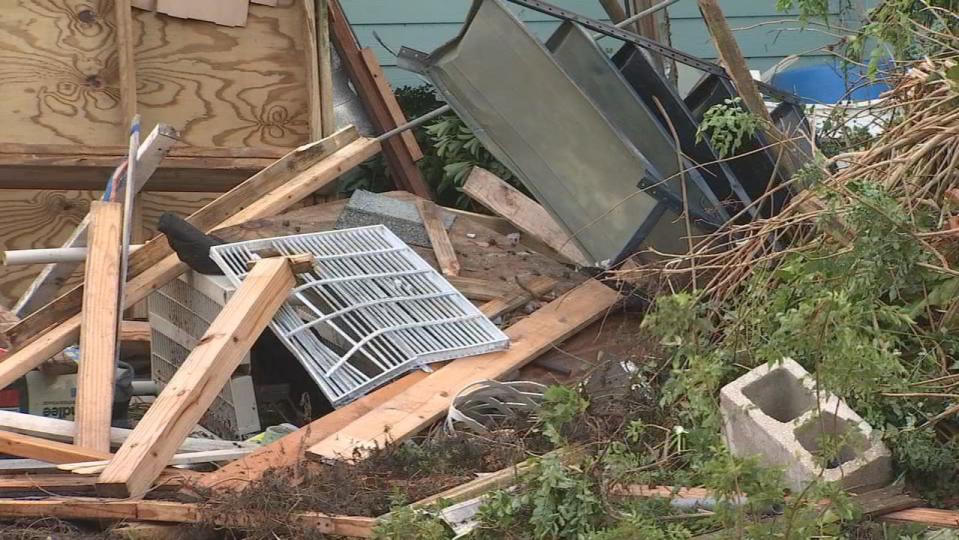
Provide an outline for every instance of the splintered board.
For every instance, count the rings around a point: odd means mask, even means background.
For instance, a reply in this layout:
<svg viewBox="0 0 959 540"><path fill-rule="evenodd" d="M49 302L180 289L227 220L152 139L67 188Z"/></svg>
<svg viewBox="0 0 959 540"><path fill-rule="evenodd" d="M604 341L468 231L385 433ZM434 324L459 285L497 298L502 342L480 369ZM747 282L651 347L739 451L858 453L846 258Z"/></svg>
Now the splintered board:
<svg viewBox="0 0 959 540"><path fill-rule="evenodd" d="M251 5L246 27L233 28L140 10L133 11L133 31L139 111L143 116L143 129L147 133L159 120L177 127L185 143L208 147L264 147L291 148L308 141L308 113L302 45L303 27L299 6L277 7ZM113 0L0 0L0 46L5 60L0 64L0 102L5 103L0 115L0 141L43 144L119 145L126 141L120 102L118 61Z"/></svg>
<svg viewBox="0 0 959 540"><path fill-rule="evenodd" d="M0 250L58 247L66 240L75 227L86 216L90 201L99 199L99 193L87 191L0 190ZM162 213L169 211L185 217L214 199L218 195L211 193L161 193L152 192L142 194L144 221L148 238L154 234L157 221ZM41 269L41 265L9 267L0 266L0 305L13 306ZM82 266L67 283L71 286L79 283L83 276Z"/></svg>

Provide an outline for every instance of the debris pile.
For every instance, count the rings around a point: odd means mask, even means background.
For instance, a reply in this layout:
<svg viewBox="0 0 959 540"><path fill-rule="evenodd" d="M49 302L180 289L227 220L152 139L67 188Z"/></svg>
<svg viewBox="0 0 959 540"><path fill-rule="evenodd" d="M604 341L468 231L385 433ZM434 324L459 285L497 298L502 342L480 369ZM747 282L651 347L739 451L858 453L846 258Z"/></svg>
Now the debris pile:
<svg viewBox="0 0 959 540"><path fill-rule="evenodd" d="M429 54L403 47L397 62L430 82L446 104L409 123L372 50L361 48L338 0L183 2L116 2L120 101L129 144L122 150L86 149L114 168L84 218L57 246L2 252L6 267L43 264L12 310L0 310L3 355L0 369L0 536L9 538L665 538L876 537L959 525L959 365L957 355L959 192L959 14L937 7L900 13L927 55L904 57L887 76L888 91L841 122L839 138L807 120L803 97L754 79L717 0L696 3L722 64L700 59L651 39L640 22L678 2L666 0L628 17L621 3L602 1L615 26L539 0L474 0L458 36ZM170 125L158 123L141 139L138 93L154 91L136 80L134 20L236 41L243 32L276 32L295 9L304 24L309 142L271 157L245 149L194 148ZM140 231L138 198L159 184L199 171L231 185L189 212L163 211L153 237ZM453 143L495 162L495 168L460 162L440 167L445 188L430 186L420 126L454 112L463 121ZM545 40L532 31L515 6L550 16L560 23ZM909 30L865 26L858 38L894 39L899 54ZM699 81L683 93L668 75L679 63L702 72ZM451 185L466 204L453 209L432 199ZM24 156L24 170L62 164ZM78 20L89 26L100 16L87 9ZM620 40L617 50L598 45L600 38ZM182 121L190 137L201 119ZM91 167L78 149L74 167Z"/></svg>

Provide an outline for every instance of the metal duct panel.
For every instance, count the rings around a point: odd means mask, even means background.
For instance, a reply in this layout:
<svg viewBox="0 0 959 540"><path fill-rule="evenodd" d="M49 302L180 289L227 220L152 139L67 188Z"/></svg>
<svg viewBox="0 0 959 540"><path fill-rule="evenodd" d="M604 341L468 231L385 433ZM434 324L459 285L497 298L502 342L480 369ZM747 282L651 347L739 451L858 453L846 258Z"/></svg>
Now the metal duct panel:
<svg viewBox="0 0 959 540"><path fill-rule="evenodd" d="M754 201L764 196L768 189L773 188L786 179L782 177L782 170L777 170L778 148L772 147L762 133L757 132L753 138L747 139L737 152L738 156L728 161L729 166L742 182L748 194ZM731 82L714 75L705 75L694 87L685 99L686 106L692 111L696 123L701 122L707 110L713 106L739 96ZM790 193L785 190L776 190L769 199L762 204L761 212L763 216L775 215L781 210L789 199ZM783 118L779 115L787 115L791 117L789 121L793 126L805 123L799 118L803 116L801 109L795 106L787 105L776 109L772 115L774 122L782 126ZM799 153L797 157L804 157Z"/></svg>
<svg viewBox="0 0 959 540"><path fill-rule="evenodd" d="M680 155L677 151L674 139L626 81L591 35L575 23L565 21L546 42L546 47L571 79L592 99L607 121L622 133L641 153L656 173L654 176L663 180L654 184L637 186L646 189L657 198L671 203L678 212L683 210L682 175L687 177L687 198L694 223L707 229L714 229L729 220L729 216L700 174L685 158L680 169Z"/></svg>
<svg viewBox="0 0 959 540"><path fill-rule="evenodd" d="M734 214L751 204L752 200L740 181L726 163L719 160L708 141L696 141L698 123L672 84L665 80L639 48L631 44L626 44L613 56L612 61L620 71L625 79L663 126L671 125L676 131L684 154L700 167L703 176L715 195L729 208L730 213ZM758 213L751 206L749 215L754 216ZM660 105L665 112L665 117L661 112Z"/></svg>
<svg viewBox="0 0 959 540"><path fill-rule="evenodd" d="M595 261L613 260L632 242L659 202L635 187L641 182L658 180L636 148L606 120L593 101L572 81L539 41L500 0L475 0L460 36L423 59L408 52L404 60L407 66L419 61L418 71L424 72L492 154L511 169L540 202L575 239L576 244ZM657 226L670 229L669 239L686 236L683 223L661 219Z"/></svg>

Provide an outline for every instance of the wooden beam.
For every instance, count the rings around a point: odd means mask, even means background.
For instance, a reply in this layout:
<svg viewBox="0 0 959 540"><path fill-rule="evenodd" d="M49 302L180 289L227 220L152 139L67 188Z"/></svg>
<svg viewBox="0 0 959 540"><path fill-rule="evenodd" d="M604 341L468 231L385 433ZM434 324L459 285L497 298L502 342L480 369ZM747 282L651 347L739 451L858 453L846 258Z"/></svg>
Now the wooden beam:
<svg viewBox="0 0 959 540"><path fill-rule="evenodd" d="M345 69L354 85L366 109L375 128L383 133L398 127L389 111L386 95L382 94L364 60L358 44L343 10L338 0L329 0L331 37ZM383 142L383 153L393 177L400 188L426 199L432 200L432 193L406 146L401 138L393 137Z"/></svg>
<svg viewBox="0 0 959 540"><path fill-rule="evenodd" d="M93 496L96 477L92 476L83 476L70 473L52 473L30 474L18 473L14 474L0 475L0 497L38 497L47 496L52 493L63 496L76 495ZM154 486L155 492L162 492L179 491L186 485L202 477L204 474L182 469L175 470L166 470Z"/></svg>
<svg viewBox="0 0 959 540"><path fill-rule="evenodd" d="M258 450L246 457L226 465L216 471L209 473L197 482L197 487L219 491L231 491L241 489L258 480L268 471L285 469L295 473L296 466L302 459L306 449L343 428L425 378L428 373L421 371L416 371L382 387L367 395L327 414L304 427Z"/></svg>
<svg viewBox="0 0 959 540"><path fill-rule="evenodd" d="M148 343L151 341L152 331L148 322L142 321L122 321L120 326L119 339L122 342L144 342Z"/></svg>
<svg viewBox="0 0 959 540"><path fill-rule="evenodd" d="M101 499L65 498L52 497L47 499L33 500L0 499L0 518L33 518L50 517L68 520L140 521L173 523L197 523L206 522L226 528L239 528L257 525L251 517L228 512L218 512L216 507L205 507L197 504L166 501L105 501ZM376 518L330 515L313 512L292 512L289 517L292 524L313 528L326 535L360 538L370 538L376 523Z"/></svg>
<svg viewBox="0 0 959 540"><path fill-rule="evenodd" d="M304 25L304 43L306 75L306 86L308 105L310 140L320 140L323 135L323 113L318 45L317 16L315 0L298 0L302 6Z"/></svg>
<svg viewBox="0 0 959 540"><path fill-rule="evenodd" d="M0 431L0 454L33 459L55 464L73 463L79 461L89 461L111 459L111 453L55 441L52 441L8 431Z"/></svg>
<svg viewBox="0 0 959 540"><path fill-rule="evenodd" d="M273 190L283 185L316 164L332 155L359 137L356 130L351 126L323 140L296 149L258 172L246 181L188 217L187 221L204 232L209 232L234 213L265 197ZM82 300L82 286L77 286L9 329L9 336L15 347L23 347L45 331L67 320L73 315L79 312ZM130 257L129 275L133 277L153 267L173 252L162 234Z"/></svg>
<svg viewBox="0 0 959 540"><path fill-rule="evenodd" d="M506 332L512 341L510 350L456 360L436 371L406 391L378 407L343 429L310 448L308 456L317 459L351 459L355 456L362 456L371 449L401 442L442 417L448 409L450 402L460 389L478 380L499 378L521 367L601 316L619 300L619 294L596 280L590 280L509 328Z"/></svg>
<svg viewBox="0 0 959 540"><path fill-rule="evenodd" d="M336 120L334 108L332 48L330 36L329 0L316 0L316 25L317 55L319 74L319 80L322 132L324 137L332 135L336 130Z"/></svg>
<svg viewBox="0 0 959 540"><path fill-rule="evenodd" d="M489 171L478 167L474 167L462 189L470 197L494 213L504 218L523 233L530 236L546 245L569 261L582 266L592 266L566 232L542 206Z"/></svg>
<svg viewBox="0 0 959 540"><path fill-rule="evenodd" d="M361 52L366 67L376 84L379 93L383 96L386 107L395 125L400 126L407 123L407 119L391 87L374 50L369 48L363 48ZM418 161L424 157L422 150L416 138L413 130L408 130L399 135L407 149L413 161Z"/></svg>
<svg viewBox="0 0 959 540"><path fill-rule="evenodd" d="M229 379L243 357L287 298L296 281L287 258L277 257L260 261L246 277L218 316L150 408L99 478L98 491L107 496L121 497L142 496L176 452L177 448L198 422Z"/></svg>
<svg viewBox="0 0 959 540"><path fill-rule="evenodd" d="M878 518L881 521L893 523L918 524L931 527L952 528L954 529L959 528L959 511L929 508L914 508L890 513L883 515Z"/></svg>
<svg viewBox="0 0 959 540"><path fill-rule="evenodd" d="M67 442L73 441L77 425L72 421L44 417L9 411L0 410L0 430L28 435L39 438ZM180 452L192 452L231 449L244 446L243 443L210 439L188 438L179 447ZM127 438L131 434L132 430L120 428L111 428L111 446L119 447Z"/></svg>
<svg viewBox="0 0 959 540"><path fill-rule="evenodd" d="M447 276L459 276L461 267L454 249L446 230L440 217L438 207L431 201L418 198L415 203L422 221L431 243L440 271Z"/></svg>
<svg viewBox="0 0 959 540"><path fill-rule="evenodd" d="M548 293L555 287L557 282L553 279L546 276L536 276L525 285L524 289L508 295L501 296L490 301L480 307L480 311L489 318L492 319L520 308L532 301Z"/></svg>
<svg viewBox="0 0 959 540"><path fill-rule="evenodd" d="M130 0L114 0L114 7L116 31L116 41L118 57L120 97L123 123L122 133L126 134L137 114L137 92L136 69L134 57L134 51L136 43L133 34L133 25Z"/></svg>
<svg viewBox="0 0 959 540"><path fill-rule="evenodd" d="M324 160L295 175L279 187L270 182L271 190L264 193L250 185L244 185L226 194L195 214L193 224L203 231L229 226L280 213L305 197L328 184L378 151L379 145L375 140L361 139L344 147ZM44 361L75 342L79 333L80 315L74 315L58 325L55 321L73 310L73 305L69 298L45 315L56 325L10 354L0 364L0 388L6 387ZM130 275L134 277L128 283L125 291L124 308L144 299L154 290L185 272L187 268L171 250L163 236L149 242L131 256ZM216 225L208 225L215 219L225 219ZM289 163L281 169L288 174ZM230 208L229 201L237 203Z"/></svg>
<svg viewBox="0 0 959 540"><path fill-rule="evenodd" d="M121 203L95 201L91 203L89 248L90 256L85 268L85 281L88 285L84 291L80 341L80 359L77 380L76 413L77 432L75 440L77 445L105 453L110 450L110 433L116 368L120 311L121 239L123 224L123 207Z"/></svg>

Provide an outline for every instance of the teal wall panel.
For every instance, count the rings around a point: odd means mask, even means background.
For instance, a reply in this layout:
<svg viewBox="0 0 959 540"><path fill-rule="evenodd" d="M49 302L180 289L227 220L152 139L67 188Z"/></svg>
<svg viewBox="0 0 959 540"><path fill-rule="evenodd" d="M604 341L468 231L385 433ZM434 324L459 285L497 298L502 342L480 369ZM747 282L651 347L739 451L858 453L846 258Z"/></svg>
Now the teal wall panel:
<svg viewBox="0 0 959 540"><path fill-rule="evenodd" d="M456 36L460 29L471 4L471 0L341 0L361 44L375 50L394 86L423 84L416 76L397 68L395 57L387 48L398 51L403 45L428 52ZM789 54L805 54L802 64L830 61L828 53L814 51L837 41L837 32L811 25L803 31L796 17L776 12L776 0L719 0L721 5L752 68L764 71ZM681 0L669 8L673 47L711 60L716 56L707 31L699 14L696 0ZM546 38L559 24L547 15L514 6L518 14L538 36ZM597 0L551 0L557 5L591 17L602 19L606 16ZM838 13L840 1L848 4L849 0L833 0L833 12ZM603 39L603 46L616 47L616 40ZM848 26L850 21L838 21Z"/></svg>

